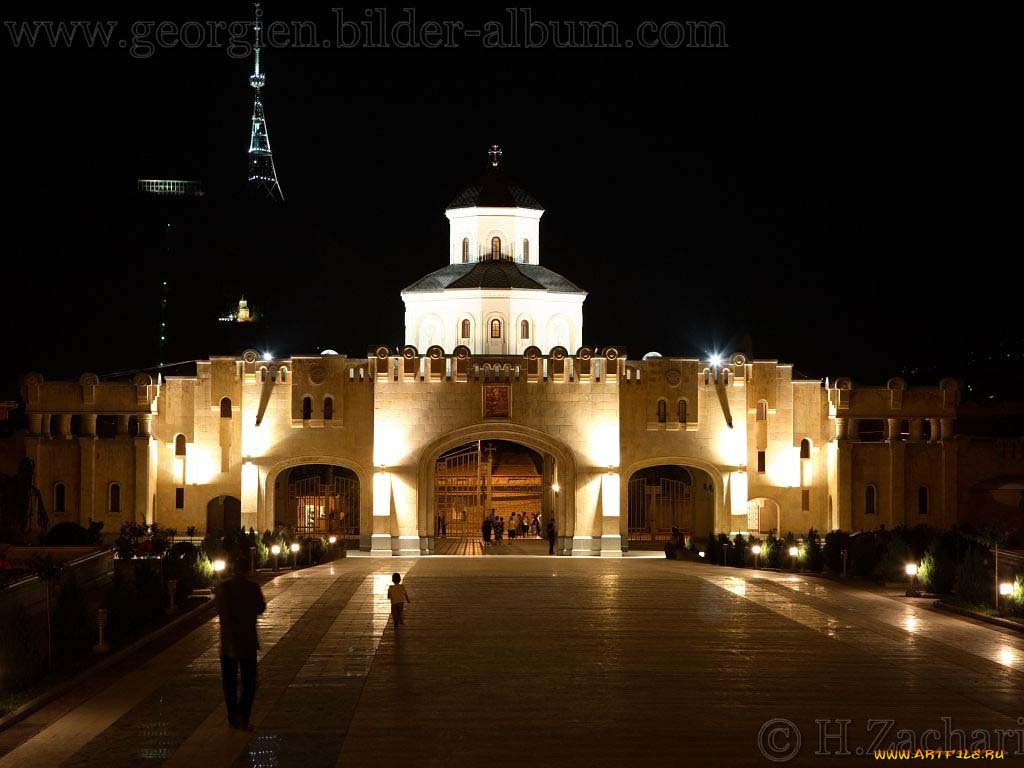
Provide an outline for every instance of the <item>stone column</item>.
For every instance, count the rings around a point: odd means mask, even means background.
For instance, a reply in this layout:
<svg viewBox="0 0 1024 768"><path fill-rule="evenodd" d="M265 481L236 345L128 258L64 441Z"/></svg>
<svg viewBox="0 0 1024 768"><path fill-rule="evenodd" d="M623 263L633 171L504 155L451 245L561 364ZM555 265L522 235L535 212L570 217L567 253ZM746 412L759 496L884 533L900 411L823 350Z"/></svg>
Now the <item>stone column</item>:
<svg viewBox="0 0 1024 768"><path fill-rule="evenodd" d="M42 429L43 415L38 413L28 413L28 431L30 435L37 436L41 434Z"/></svg>
<svg viewBox="0 0 1024 768"><path fill-rule="evenodd" d="M909 438L910 442L917 443L923 441L923 419L920 418L910 419L910 434Z"/></svg>
<svg viewBox="0 0 1024 768"><path fill-rule="evenodd" d="M152 421L152 414L142 414L138 416L139 430L139 437L148 437L151 435Z"/></svg>
<svg viewBox="0 0 1024 768"><path fill-rule="evenodd" d="M844 440L848 439L848 419L844 417L836 417L835 422L835 432L837 440Z"/></svg>
<svg viewBox="0 0 1024 768"><path fill-rule="evenodd" d="M610 470L602 477L601 498L602 515L601 520L602 528L600 557L622 557L621 519L620 512L620 476L617 470Z"/></svg>
<svg viewBox="0 0 1024 768"><path fill-rule="evenodd" d="M855 441L859 439L859 419L855 418L848 418L847 423L847 440Z"/></svg>
<svg viewBox="0 0 1024 768"><path fill-rule="evenodd" d="M81 414L81 437L89 437L96 438L97 415L94 413Z"/></svg>
<svg viewBox="0 0 1024 768"><path fill-rule="evenodd" d="M58 427L59 435L62 439L69 439L72 437L71 430L71 424L72 414L61 414L59 417Z"/></svg>
<svg viewBox="0 0 1024 768"><path fill-rule="evenodd" d="M929 442L938 442L940 438L940 420L937 418L930 418L928 419L930 426L930 433Z"/></svg>
<svg viewBox="0 0 1024 768"><path fill-rule="evenodd" d="M955 435L955 419L951 417L944 417L939 420L941 429L941 435L940 439L943 441L951 440Z"/></svg>
<svg viewBox="0 0 1024 768"><path fill-rule="evenodd" d="M51 438L51 415L47 413L40 414L40 435L46 438Z"/></svg>
<svg viewBox="0 0 1024 768"><path fill-rule="evenodd" d="M80 456L80 485L79 522L84 525L90 518L103 520L103 515L106 511L106 488L102 489L102 499L97 505L97 498L100 494L96 488L95 471L97 443L96 439L83 439L78 441Z"/></svg>
<svg viewBox="0 0 1024 768"><path fill-rule="evenodd" d="M888 418L886 421L886 440L891 442L900 440L900 425L901 420L897 418Z"/></svg>
<svg viewBox="0 0 1024 768"><path fill-rule="evenodd" d="M126 414L119 414L117 417L117 437L125 437L129 435L129 430L130 416Z"/></svg>

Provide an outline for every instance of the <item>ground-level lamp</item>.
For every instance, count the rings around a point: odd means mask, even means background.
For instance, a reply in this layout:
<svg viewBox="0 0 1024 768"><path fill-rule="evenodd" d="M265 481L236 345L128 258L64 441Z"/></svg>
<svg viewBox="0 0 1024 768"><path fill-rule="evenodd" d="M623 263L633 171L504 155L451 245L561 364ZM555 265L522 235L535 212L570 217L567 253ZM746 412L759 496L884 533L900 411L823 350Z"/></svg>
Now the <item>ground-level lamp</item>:
<svg viewBox="0 0 1024 768"><path fill-rule="evenodd" d="M796 570L796 560L799 553L799 548L796 546L791 546L788 552L791 557L792 567L793 570Z"/></svg>
<svg viewBox="0 0 1024 768"><path fill-rule="evenodd" d="M300 546L298 542L293 542L290 546L290 551L292 552L293 560L293 569L297 567L297 555L300 549Z"/></svg>
<svg viewBox="0 0 1024 768"><path fill-rule="evenodd" d="M755 560L755 569L759 569L759 555L761 554L762 548L760 544L754 544L751 549L752 553L754 554Z"/></svg>
<svg viewBox="0 0 1024 768"><path fill-rule="evenodd" d="M907 575L909 580L907 589L905 593L907 597L919 597L921 592L917 589L916 580L918 572L918 565L915 563L907 563L905 567L905 572Z"/></svg>
<svg viewBox="0 0 1024 768"><path fill-rule="evenodd" d="M281 552L281 547L277 544L273 544L270 549L271 553L274 557L274 569L276 572L279 568L279 556Z"/></svg>
<svg viewBox="0 0 1024 768"><path fill-rule="evenodd" d="M998 594L999 596L1008 597L1013 593L1013 583L1009 582L1001 582L999 585ZM997 610L999 606L997 596L996 606Z"/></svg>
<svg viewBox="0 0 1024 768"><path fill-rule="evenodd" d="M226 568L226 560L218 558L213 563L213 568L216 574L222 575Z"/></svg>

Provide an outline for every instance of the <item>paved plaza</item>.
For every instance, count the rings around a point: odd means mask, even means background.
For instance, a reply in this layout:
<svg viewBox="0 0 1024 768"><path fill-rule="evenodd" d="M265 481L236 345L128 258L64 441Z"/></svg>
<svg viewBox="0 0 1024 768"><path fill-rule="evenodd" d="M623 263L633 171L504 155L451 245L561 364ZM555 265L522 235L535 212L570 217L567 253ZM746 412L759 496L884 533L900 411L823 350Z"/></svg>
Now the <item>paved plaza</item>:
<svg viewBox="0 0 1024 768"><path fill-rule="evenodd" d="M827 580L648 558L599 559L525 556L407 559L352 558L278 577L264 587L269 606L261 621L262 655L253 734L228 730L220 697L216 619L207 621L158 652L127 661L0 735L0 767L169 765L174 766L482 766L769 765L759 746L786 757L801 740L791 765L863 762L874 736L892 719L885 743L896 741L901 728L928 740L927 729L951 730L955 749L961 729L969 743L996 729L1021 732L1003 736L1010 752L1024 746L1024 639L1020 634L935 612L928 602L850 588ZM390 623L386 592L392 571L403 573L413 601L399 637ZM815 750L843 751L838 737L819 745L819 720L848 719L848 758L815 756ZM835 738L841 725L822 726Z"/></svg>

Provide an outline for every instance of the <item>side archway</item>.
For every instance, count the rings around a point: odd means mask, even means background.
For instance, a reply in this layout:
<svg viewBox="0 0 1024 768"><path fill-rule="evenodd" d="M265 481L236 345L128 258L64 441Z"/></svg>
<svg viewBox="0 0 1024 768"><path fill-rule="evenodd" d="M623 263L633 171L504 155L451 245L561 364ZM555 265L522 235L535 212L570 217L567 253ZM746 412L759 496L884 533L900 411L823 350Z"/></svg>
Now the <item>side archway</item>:
<svg viewBox="0 0 1024 768"><path fill-rule="evenodd" d="M672 466L702 470L710 479L713 486L714 501L713 506L713 523L716 531L729 529L728 520L725 504L725 484L723 472L717 465L702 459L686 456L659 456L633 462L621 472L622 481L620 485L620 532L623 542L627 542L629 538L629 481L636 473L649 468L663 466ZM700 535L704 535L706 531L696 531Z"/></svg>
<svg viewBox="0 0 1024 768"><path fill-rule="evenodd" d="M276 510L276 485L279 479L293 468L308 465L328 465L342 467L354 473L359 483L359 513L360 549L369 549L372 529L372 478L363 465L350 459L326 455L297 456L273 464L267 471L265 479L260 488L261 501L258 518L261 530L274 529Z"/></svg>

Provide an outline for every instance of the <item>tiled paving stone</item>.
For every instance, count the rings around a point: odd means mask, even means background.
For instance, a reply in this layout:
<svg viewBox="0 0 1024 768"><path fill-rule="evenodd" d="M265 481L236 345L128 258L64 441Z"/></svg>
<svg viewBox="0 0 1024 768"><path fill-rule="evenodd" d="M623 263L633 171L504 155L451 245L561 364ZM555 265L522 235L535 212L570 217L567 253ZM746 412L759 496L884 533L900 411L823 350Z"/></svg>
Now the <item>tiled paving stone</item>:
<svg viewBox="0 0 1024 768"><path fill-rule="evenodd" d="M903 728L941 728L944 715L958 728L1021 729L1024 637L931 611L923 605L812 578L653 559L513 557L439 557L410 560L361 558L285 576L290 586L270 603L263 636L269 647L262 657L253 736L227 730L217 690L214 637L208 624L181 641L169 657L125 676L146 689L134 704L124 690L83 703L3 760L0 766L120 764L126 755L149 762L189 766L374 766L635 765L656 763L741 766L767 763L757 746L758 730L769 717L786 717L799 725L805 744L792 765L820 765L827 759L816 755L816 718L850 718L850 749L868 744L867 718L894 717ZM389 623L386 589L392 569L405 573L412 598L407 624L398 637ZM62 749L41 749L40 744L63 740ZM203 706L183 701L190 690Z"/></svg>

